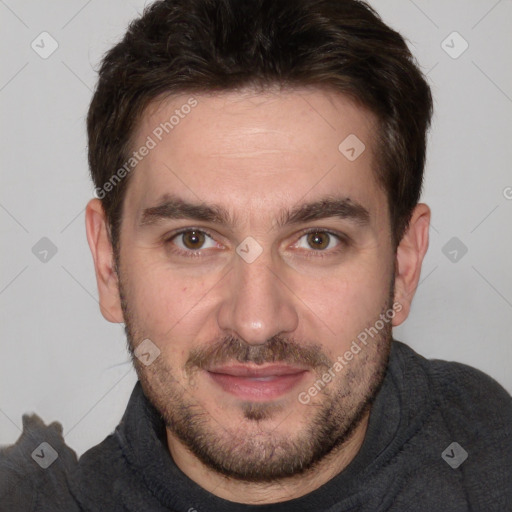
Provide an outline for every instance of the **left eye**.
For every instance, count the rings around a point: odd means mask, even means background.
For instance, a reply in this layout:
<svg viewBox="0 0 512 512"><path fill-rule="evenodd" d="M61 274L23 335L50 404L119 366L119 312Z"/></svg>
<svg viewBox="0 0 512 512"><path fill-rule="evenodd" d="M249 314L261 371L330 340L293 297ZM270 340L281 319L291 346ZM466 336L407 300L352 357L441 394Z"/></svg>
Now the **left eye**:
<svg viewBox="0 0 512 512"><path fill-rule="evenodd" d="M206 233L202 231L198 230L188 230L177 234L170 240L181 249L186 251L190 251L210 248L215 247L215 240Z"/></svg>
<svg viewBox="0 0 512 512"><path fill-rule="evenodd" d="M340 242L339 237L333 234L323 231L315 231L304 234L299 240L295 246L299 248L309 249L313 249L317 251L324 251L336 247Z"/></svg>

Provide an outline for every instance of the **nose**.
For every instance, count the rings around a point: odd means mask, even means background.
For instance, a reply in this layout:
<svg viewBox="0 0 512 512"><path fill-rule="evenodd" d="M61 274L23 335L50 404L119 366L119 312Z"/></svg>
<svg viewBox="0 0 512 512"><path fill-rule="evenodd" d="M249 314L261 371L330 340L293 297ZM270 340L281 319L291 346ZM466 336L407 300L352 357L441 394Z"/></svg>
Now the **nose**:
<svg viewBox="0 0 512 512"><path fill-rule="evenodd" d="M298 323L298 314L293 300L294 296L283 276L279 274L279 265L273 264L270 257L266 257L264 252L256 261L249 263L239 258L235 261L233 270L226 276L225 288L222 302L218 312L218 320L219 328L223 331L244 340L248 344L263 344L274 336L288 334L296 330Z"/></svg>

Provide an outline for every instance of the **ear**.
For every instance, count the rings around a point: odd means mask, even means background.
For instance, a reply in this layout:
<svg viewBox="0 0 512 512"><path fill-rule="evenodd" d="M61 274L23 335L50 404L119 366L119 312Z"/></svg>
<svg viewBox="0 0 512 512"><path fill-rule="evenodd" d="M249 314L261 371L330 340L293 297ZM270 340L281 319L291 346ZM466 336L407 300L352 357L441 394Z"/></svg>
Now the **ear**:
<svg viewBox="0 0 512 512"><path fill-rule="evenodd" d="M419 280L423 259L428 248L429 238L429 229L431 213L429 207L425 204L420 203L414 208L407 230L397 248L395 265L396 269L395 278L395 293L394 297L395 301L401 305L401 309L397 311L392 323L394 327L404 322L408 316L410 311L411 305Z"/></svg>
<svg viewBox="0 0 512 512"><path fill-rule="evenodd" d="M91 199L87 205L86 210L86 230L88 243L94 260L95 269L99 298L100 310L105 319L114 323L120 323L124 321L122 311L118 285L118 277L115 271L113 250L108 231L108 225L105 213L100 200L98 199Z"/></svg>

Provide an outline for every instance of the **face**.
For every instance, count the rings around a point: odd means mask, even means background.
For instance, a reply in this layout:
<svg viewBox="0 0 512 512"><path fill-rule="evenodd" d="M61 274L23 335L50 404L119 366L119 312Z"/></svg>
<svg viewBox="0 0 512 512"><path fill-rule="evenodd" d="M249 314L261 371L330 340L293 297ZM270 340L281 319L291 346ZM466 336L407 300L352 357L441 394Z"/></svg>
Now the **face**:
<svg viewBox="0 0 512 512"><path fill-rule="evenodd" d="M285 92L236 92L217 95L183 95L152 104L139 124L133 147L152 146L133 171L125 198L118 259L119 289L129 345L133 351L145 340L146 361L133 358L144 392L166 420L170 450L184 445L203 465L235 478L259 482L297 474L311 467L346 439L365 414L383 378L389 353L393 310L394 257L386 196L375 180L373 146L374 116L342 96L318 90L292 90Z"/></svg>

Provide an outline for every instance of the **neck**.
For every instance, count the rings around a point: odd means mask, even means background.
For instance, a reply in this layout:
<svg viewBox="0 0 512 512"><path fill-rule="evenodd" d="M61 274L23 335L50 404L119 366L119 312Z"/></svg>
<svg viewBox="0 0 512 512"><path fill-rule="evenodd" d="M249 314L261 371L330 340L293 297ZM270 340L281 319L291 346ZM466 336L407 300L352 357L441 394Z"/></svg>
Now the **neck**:
<svg viewBox="0 0 512 512"><path fill-rule="evenodd" d="M234 502L252 505L258 505L276 503L299 498L316 490L345 469L355 457L359 451L365 438L370 413L369 409L344 443L338 447L310 470L297 476L266 483L241 481L222 475L206 466L194 455L167 429L167 439L169 450L175 462L182 472L204 489L218 497Z"/></svg>

